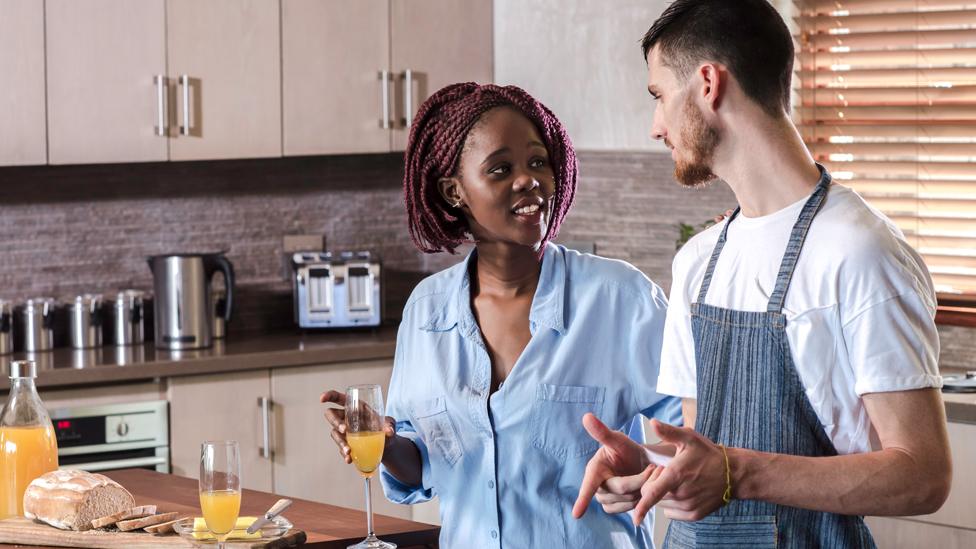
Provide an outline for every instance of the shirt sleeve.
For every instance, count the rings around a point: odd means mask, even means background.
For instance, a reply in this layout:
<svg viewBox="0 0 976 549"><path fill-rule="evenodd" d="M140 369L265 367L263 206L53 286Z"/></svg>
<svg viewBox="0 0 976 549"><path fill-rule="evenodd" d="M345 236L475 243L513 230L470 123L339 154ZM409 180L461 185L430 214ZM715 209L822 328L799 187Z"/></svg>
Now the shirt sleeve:
<svg viewBox="0 0 976 549"><path fill-rule="evenodd" d="M387 499L397 504L411 504L429 501L435 494L431 481L430 461L427 447L422 438L410 421L409 408L407 397L410 393L408 370L410 365L406 364L404 339L406 339L405 333L409 330L409 318L405 312L403 321L398 332L393 371L389 389L386 413L397 420L396 427L397 434L412 442L419 451L422 467L422 480L420 486L410 486L400 481L381 464L380 469L380 481Z"/></svg>
<svg viewBox="0 0 976 549"><path fill-rule="evenodd" d="M661 394L656 389L656 381L659 375L666 317L668 308L668 303L663 291L657 285L651 284L649 297L635 301L639 306L636 316L634 335L637 339L632 345L633 349L638 349L641 355L629 369L632 377L630 381L641 413L648 418L655 418L663 422L674 425L682 425L681 403L680 399Z"/></svg>
<svg viewBox="0 0 976 549"><path fill-rule="evenodd" d="M691 321L687 269L682 266L680 259L682 255L680 251L672 270L672 290L663 331L663 340L661 349L660 372L657 382L657 392L680 398L697 399L697 394L695 349Z"/></svg>
<svg viewBox="0 0 976 549"><path fill-rule="evenodd" d="M916 292L908 291L875 304L858 313L844 324L843 333L855 381L855 391L859 396L868 393L888 392L927 388L938 388L942 386L942 379L938 371L939 339L932 311L926 304L926 300Z"/></svg>

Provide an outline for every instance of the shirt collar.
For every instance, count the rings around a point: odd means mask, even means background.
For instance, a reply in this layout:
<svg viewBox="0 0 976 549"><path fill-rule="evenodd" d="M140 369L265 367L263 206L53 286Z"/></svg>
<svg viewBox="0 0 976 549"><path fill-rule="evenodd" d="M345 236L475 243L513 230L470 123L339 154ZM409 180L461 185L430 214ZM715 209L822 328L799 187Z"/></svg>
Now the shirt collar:
<svg viewBox="0 0 976 549"><path fill-rule="evenodd" d="M564 253L561 248L551 243L547 243L544 252L539 281L533 300L529 318L531 328L540 325L554 330L561 334L565 333L564 300L567 277ZM441 305L421 328L426 331L448 331L456 325L461 333L470 338L479 332L471 306L470 265L476 258L476 250L472 250L461 265L457 266L446 283L446 298Z"/></svg>

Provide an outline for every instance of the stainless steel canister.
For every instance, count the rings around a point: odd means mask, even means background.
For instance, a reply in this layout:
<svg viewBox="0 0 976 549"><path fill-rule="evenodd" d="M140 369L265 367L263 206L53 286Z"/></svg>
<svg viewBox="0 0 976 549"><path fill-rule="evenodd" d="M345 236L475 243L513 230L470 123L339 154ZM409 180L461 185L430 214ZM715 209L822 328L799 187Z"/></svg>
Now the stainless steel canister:
<svg viewBox="0 0 976 549"><path fill-rule="evenodd" d="M101 295L83 294L75 297L69 308L69 322L71 346L76 349L85 349L99 347L102 343L102 304L103 300Z"/></svg>
<svg viewBox="0 0 976 549"><path fill-rule="evenodd" d="M144 342L145 294L137 290L126 290L118 293L112 305L113 325L113 342L117 345L138 345Z"/></svg>
<svg viewBox="0 0 976 549"><path fill-rule="evenodd" d="M24 351L29 352L47 351L53 349L54 343L53 324L56 301L52 298L39 297L26 300L21 308L21 324L24 336Z"/></svg>
<svg viewBox="0 0 976 549"><path fill-rule="evenodd" d="M11 301L0 300L0 355L5 355L13 352L13 307Z"/></svg>

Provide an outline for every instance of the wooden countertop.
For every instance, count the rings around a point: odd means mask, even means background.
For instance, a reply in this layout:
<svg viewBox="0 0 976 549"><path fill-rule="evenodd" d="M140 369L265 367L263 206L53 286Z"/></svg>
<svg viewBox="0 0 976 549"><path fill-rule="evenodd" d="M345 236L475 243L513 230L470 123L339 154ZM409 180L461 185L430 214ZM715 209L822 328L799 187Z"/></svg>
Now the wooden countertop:
<svg viewBox="0 0 976 549"><path fill-rule="evenodd" d="M305 546L310 549L342 549L365 538L366 530L366 518L364 512L293 498L294 503L284 514L296 527L308 534ZM133 494L137 505L156 505L160 512L180 511L199 517L198 481L188 478L139 469L129 469L103 473L124 486ZM377 537L395 543L402 549L436 547L441 527L374 514L374 524ZM260 516L280 497L274 494L244 489L241 506L241 516ZM19 547L38 549L39 546L0 545L0 548Z"/></svg>
<svg viewBox="0 0 976 549"><path fill-rule="evenodd" d="M345 331L302 334L295 332L242 336L238 339L217 340L212 348L188 351L165 351L155 349L152 343L125 347L106 346L83 350L59 348L49 352L35 353L31 358L38 363L37 387L47 388L76 386L134 381L176 376L334 363L393 358L396 340L396 327L386 326L373 330ZM7 372L10 361L27 358L24 352L0 357L0 372ZM9 389L9 378L0 374L0 392Z"/></svg>

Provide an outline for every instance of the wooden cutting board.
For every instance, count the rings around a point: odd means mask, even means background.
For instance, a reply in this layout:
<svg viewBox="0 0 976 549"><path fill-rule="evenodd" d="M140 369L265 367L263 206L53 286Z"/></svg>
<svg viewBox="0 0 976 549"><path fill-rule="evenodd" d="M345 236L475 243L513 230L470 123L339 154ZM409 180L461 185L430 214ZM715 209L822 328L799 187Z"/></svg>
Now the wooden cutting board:
<svg viewBox="0 0 976 549"><path fill-rule="evenodd" d="M207 545L197 545L174 534L162 536L158 536L143 532L114 532L94 530L81 532L62 530L21 517L0 520L0 543L84 548L128 549L179 548L207 547ZM264 542L244 541L227 543L229 547L236 549L277 549L297 546L305 541L304 531L292 530L288 535L278 540Z"/></svg>

